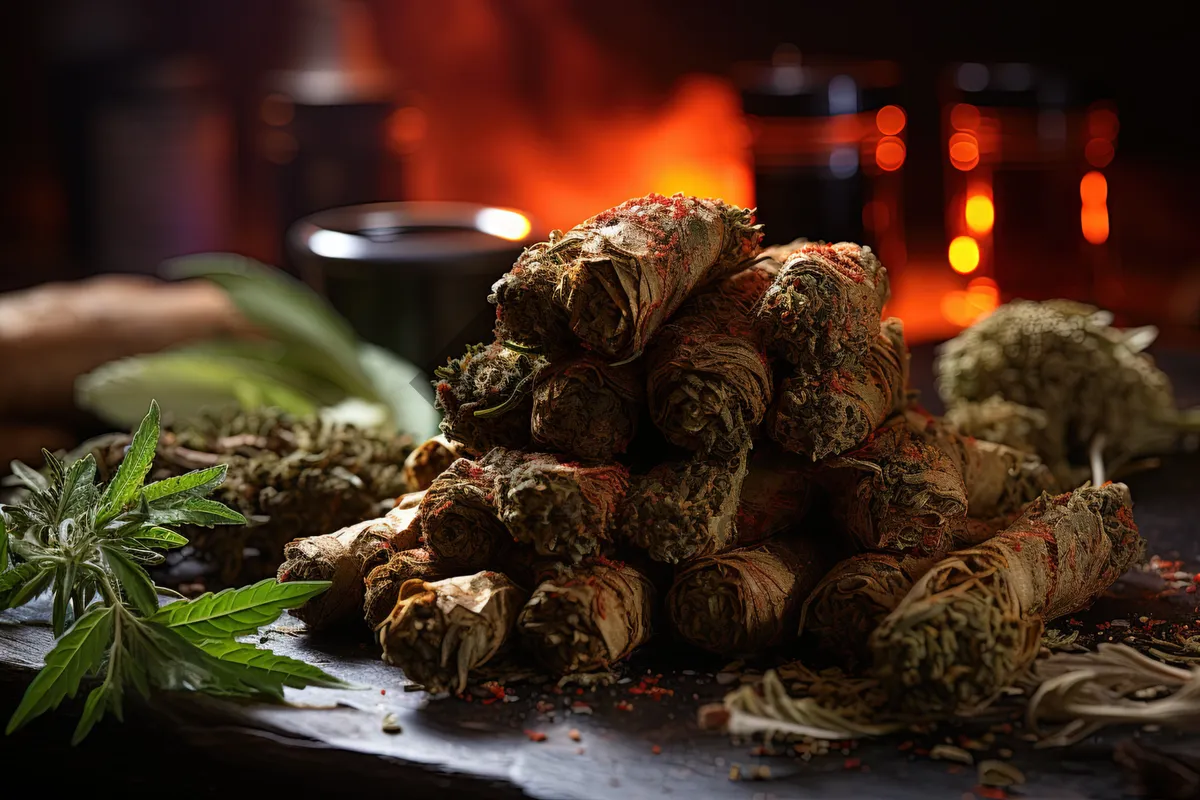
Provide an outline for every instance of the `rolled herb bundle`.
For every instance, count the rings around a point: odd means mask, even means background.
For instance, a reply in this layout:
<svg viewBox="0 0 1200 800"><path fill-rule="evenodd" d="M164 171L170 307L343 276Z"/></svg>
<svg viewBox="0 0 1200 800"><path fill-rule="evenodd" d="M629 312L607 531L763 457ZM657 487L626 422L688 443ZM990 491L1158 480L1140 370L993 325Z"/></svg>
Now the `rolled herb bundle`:
<svg viewBox="0 0 1200 800"><path fill-rule="evenodd" d="M726 656L755 654L794 637L802 605L810 592L824 573L827 565L813 542L802 536L783 536L760 544L694 560L679 572L667 597L666 608L673 626L679 635L692 644L711 652Z"/></svg>
<svg viewBox="0 0 1200 800"><path fill-rule="evenodd" d="M498 515L494 483L495 475L484 460L476 461L460 458L434 480L421 502L420 509L423 545L433 551L448 567L462 571L478 570L491 564L510 538ZM501 448L495 453L506 453Z"/></svg>
<svg viewBox="0 0 1200 800"><path fill-rule="evenodd" d="M768 434L786 450L817 460L851 450L863 443L870 434L905 403L908 378L909 355L903 339L903 325L899 319L889 318L883 322L880 334L874 338L865 357L845 359L841 366L814 373L801 369L783 381L768 423Z"/></svg>
<svg viewBox="0 0 1200 800"><path fill-rule="evenodd" d="M890 294L887 271L868 247L842 241L836 244L812 243L802 244L785 258L781 270L755 312L770 345L792 364L816 371L840 366L844 361L865 356L874 338L879 334L882 309Z"/></svg>
<svg viewBox="0 0 1200 800"><path fill-rule="evenodd" d="M496 508L500 520L515 541L532 545L538 554L556 556L574 561L599 553L614 538L618 512L628 488L629 478L627 469L619 464L588 466L566 461L555 455L497 450L488 454L480 463L495 477Z"/></svg>
<svg viewBox="0 0 1200 800"><path fill-rule="evenodd" d="M528 596L500 572L483 571L475 574L431 582L415 579L407 581L401 586L396 606L377 630L385 662L402 668L406 676L432 693L447 691L460 693L466 689L470 672L488 662L508 640L522 605Z"/></svg>
<svg viewBox="0 0 1200 800"><path fill-rule="evenodd" d="M404 462L404 472L412 491L421 491L428 488L436 477L446 470L457 459L468 455L467 451L460 443L449 440L445 435L439 434L413 449Z"/></svg>
<svg viewBox="0 0 1200 800"><path fill-rule="evenodd" d="M726 279L710 289L694 296L661 330L647 353L647 395L652 419L670 442L703 455L730 457L746 446L752 432L762 420L771 399L773 382L762 337L754 324L753 310L779 269L775 262L767 260Z"/></svg>
<svg viewBox="0 0 1200 800"><path fill-rule="evenodd" d="M670 564L727 550L735 545L737 536L735 523L742 486L747 473L747 451L730 459L720 460L694 459L658 465L645 474L632 476L619 530L623 538L646 551L652 559Z"/></svg>
<svg viewBox="0 0 1200 800"><path fill-rule="evenodd" d="M630 565L601 559L574 566L558 566L551 577L540 584L522 610L517 625L523 648L545 668L558 676L605 670L627 657L650 637L654 590L648 578Z"/></svg>
<svg viewBox="0 0 1200 800"><path fill-rule="evenodd" d="M958 401L950 404L943 416L944 421L963 434L981 440L1004 444L1018 450L1040 454L1048 452L1052 449L1045 439L1049 419L1046 412L1004 400L996 394L982 401ZM1076 481L1070 481L1068 485L1073 485Z"/></svg>
<svg viewBox="0 0 1200 800"><path fill-rule="evenodd" d="M401 586L409 580L416 579L431 583L453 576L444 563L438 560L435 554L427 548L417 548L393 553L385 563L379 563L367 573L364 584L364 595L361 605L361 612L368 626L375 629L391 614L399 598Z"/></svg>
<svg viewBox="0 0 1200 800"><path fill-rule="evenodd" d="M561 331L568 330L590 350L618 362L638 357L659 328L697 287L738 271L757 253L761 235L752 222L752 212L715 200L653 194L623 202L564 233L553 231L548 241L526 249L511 271L494 284L491 300L497 307L497 335L500 340L552 350L562 348Z"/></svg>
<svg viewBox="0 0 1200 800"><path fill-rule="evenodd" d="M875 673L898 706L922 712L974 708L993 697L1037 657L1044 622L1086 607L1142 556L1144 544L1132 517L1130 495L1122 483L1097 487L1087 486L1057 497L1045 495L1032 503L1018 521L985 543L949 554L924 575L871 637Z"/></svg>
<svg viewBox="0 0 1200 800"><path fill-rule="evenodd" d="M331 534L297 539L284 547L284 563L280 566L277 577L280 582L320 580L332 582L328 590L291 610L292 614L306 623L310 630L321 630L345 623L357 616L362 606L365 575L375 567L385 561L390 553L417 547L420 534L419 505L415 501L419 493L383 517L359 523Z"/></svg>
<svg viewBox="0 0 1200 800"><path fill-rule="evenodd" d="M764 443L753 450L742 486L736 513L736 538L738 546L745 546L759 542L794 528L805 518L813 502L815 488L810 472L797 464L795 459Z"/></svg>
<svg viewBox="0 0 1200 800"><path fill-rule="evenodd" d="M829 491L831 513L862 548L929 553L944 552L950 535L964 526L967 514L966 487L957 466L943 451L909 430L903 415L894 415L858 449L823 461L817 477Z"/></svg>
<svg viewBox="0 0 1200 800"><path fill-rule="evenodd" d="M920 409L914 407L906 412L910 427L947 454L960 470L967 490L968 516L989 520L1011 514L1043 493L1058 491L1058 485L1052 473L1037 456L997 443L979 440L960 434L951 426Z"/></svg>
<svg viewBox="0 0 1200 800"><path fill-rule="evenodd" d="M634 435L644 397L645 381L640 361L620 366L610 366L601 358L590 354L559 359L543 368L534 383L532 409L532 434L534 441L550 450L593 461L611 461L615 455L625 453Z"/></svg>
<svg viewBox="0 0 1200 800"><path fill-rule="evenodd" d="M450 360L446 366L435 369L435 390L437 407L444 413L440 431L449 439L461 443L477 453L485 453L494 447L520 448L529 445L533 379L545 363L542 358L509 349L499 343L471 345L461 358Z"/></svg>

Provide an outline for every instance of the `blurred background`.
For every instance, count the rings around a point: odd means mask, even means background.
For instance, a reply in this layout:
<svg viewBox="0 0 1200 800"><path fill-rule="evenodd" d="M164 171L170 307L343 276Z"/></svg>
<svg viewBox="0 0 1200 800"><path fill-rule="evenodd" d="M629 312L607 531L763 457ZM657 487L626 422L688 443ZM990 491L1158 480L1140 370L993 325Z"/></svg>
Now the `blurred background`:
<svg viewBox="0 0 1200 800"><path fill-rule="evenodd" d="M1111 309L1120 324L1156 324L1163 343L1195 344L1200 330L1200 263L1190 247L1200 167L1196 136L1196 69L1181 27L1158 15L1112 14L1096 4L1013 2L1002 4L922 3L917 11L889 3L761 3L526 0L276 0L163 3L146 0L51 0L8 4L0 75L9 121L0 132L0 291L112 272L153 274L167 257L227 250L279 267L328 297L361 335L427 370L489 329L486 289L526 244L632 196L680 191L758 207L770 244L802 237L858 240L875 246L894 278L890 313L902 316L913 343L944 338L1010 298L1073 297Z"/></svg>

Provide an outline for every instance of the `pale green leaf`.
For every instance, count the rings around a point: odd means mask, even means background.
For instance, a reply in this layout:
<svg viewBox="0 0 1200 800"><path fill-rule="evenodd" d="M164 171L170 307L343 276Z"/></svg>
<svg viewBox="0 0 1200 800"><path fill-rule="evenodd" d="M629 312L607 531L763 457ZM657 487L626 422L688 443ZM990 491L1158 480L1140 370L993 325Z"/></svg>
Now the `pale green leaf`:
<svg viewBox="0 0 1200 800"><path fill-rule="evenodd" d="M79 744L90 732L97 722L102 718L110 703L110 692L106 683L92 690L89 694L81 717L73 734L71 741L72 746Z"/></svg>
<svg viewBox="0 0 1200 800"><path fill-rule="evenodd" d="M147 548L172 549L188 545L188 539L178 533L162 527L152 527L142 529L127 537L142 546Z"/></svg>
<svg viewBox="0 0 1200 800"><path fill-rule="evenodd" d="M316 666L248 644L230 640L205 640L197 643L199 647L212 656L227 664L237 665L252 673L262 680L293 688L303 688L307 686L318 686L332 688L348 688L349 684L325 672Z"/></svg>
<svg viewBox="0 0 1200 800"><path fill-rule="evenodd" d="M205 497L224 481L227 471L227 465L219 465L213 467L189 472L182 475L162 480L145 486L142 492L144 499L150 503L168 497L182 495L193 497Z"/></svg>
<svg viewBox="0 0 1200 800"><path fill-rule="evenodd" d="M47 479L39 472L20 461L14 460L9 463L11 471L15 477L29 489L33 491L46 491L49 486Z"/></svg>
<svg viewBox="0 0 1200 800"><path fill-rule="evenodd" d="M325 591L331 584L327 581L303 581L279 583L274 579L267 579L247 587L225 590L216 594L208 593L189 601L179 601L163 606L151 619L175 630L192 640L230 638L255 632L261 627L275 621L284 610L296 607Z"/></svg>
<svg viewBox="0 0 1200 800"><path fill-rule="evenodd" d="M101 499L100 511L97 517L97 524L101 525L120 514L137 496L152 465L160 432L160 411L157 402L152 400L149 411L138 428L116 474L107 486Z"/></svg>
<svg viewBox="0 0 1200 800"><path fill-rule="evenodd" d="M67 611L72 596L75 590L76 565L74 561L68 560L63 563L60 563L55 571L52 610L52 629L55 637L61 636L66 628Z"/></svg>
<svg viewBox="0 0 1200 800"><path fill-rule="evenodd" d="M94 456L90 453L75 461L64 471L58 505L58 518L63 519L77 515L86 508L93 499L93 494L83 487L92 487L96 476L97 466Z"/></svg>
<svg viewBox="0 0 1200 800"><path fill-rule="evenodd" d="M100 666L113 637L113 621L114 609L110 607L97 607L80 618L47 655L44 667L30 684L20 704L7 725L6 733L10 734L37 716L58 706L64 699L75 695L83 678Z"/></svg>
<svg viewBox="0 0 1200 800"><path fill-rule="evenodd" d="M155 613L158 608L157 594L148 573L128 555L115 542L104 542L100 546L106 563L117 579L130 603L144 615L149 616Z"/></svg>
<svg viewBox="0 0 1200 800"><path fill-rule="evenodd" d="M0 609L20 607L41 594L50 586L55 572L51 567L39 568L35 565L24 563L0 576L0 598L3 602ZM10 582L11 586L5 591L4 586Z"/></svg>
<svg viewBox="0 0 1200 800"><path fill-rule="evenodd" d="M206 499L188 497L181 502L173 503L167 502L150 507L148 522L157 525L169 525L188 524L209 527L222 524L245 524L246 520L244 516L218 502Z"/></svg>

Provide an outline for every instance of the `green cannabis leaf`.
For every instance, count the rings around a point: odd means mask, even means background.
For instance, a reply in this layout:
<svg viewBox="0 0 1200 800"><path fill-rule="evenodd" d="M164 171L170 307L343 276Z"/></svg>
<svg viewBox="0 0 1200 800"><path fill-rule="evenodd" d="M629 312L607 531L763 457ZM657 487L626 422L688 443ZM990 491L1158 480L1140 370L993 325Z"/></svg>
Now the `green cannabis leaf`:
<svg viewBox="0 0 1200 800"><path fill-rule="evenodd" d="M46 450L44 474L16 461L12 472L27 490L18 504L0 507L0 610L23 605L49 589L52 593L51 625L58 640L6 727L9 734L75 695L85 681L100 681L89 693L72 742L81 741L107 712L122 719L123 699L130 688L145 699L154 691L195 691L252 698L283 699L284 688L311 686L346 687L345 683L314 666L236 641L328 588L329 582L278 583L272 579L250 586L159 606L158 592L144 566L164 560L161 551L186 545L187 539L165 526L176 524L214 525L246 523L244 516L206 497L225 480L226 466L215 466L145 485L160 435L159 407L153 400L112 480L105 486L96 485L97 465L90 454L69 465Z"/></svg>

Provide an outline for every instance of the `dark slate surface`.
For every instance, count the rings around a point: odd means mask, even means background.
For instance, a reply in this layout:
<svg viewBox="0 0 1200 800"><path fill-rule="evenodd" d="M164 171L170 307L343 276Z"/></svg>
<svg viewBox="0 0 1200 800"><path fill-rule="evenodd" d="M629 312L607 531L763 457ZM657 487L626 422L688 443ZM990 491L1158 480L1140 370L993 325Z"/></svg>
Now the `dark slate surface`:
<svg viewBox="0 0 1200 800"><path fill-rule="evenodd" d="M353 691L309 690L289 693L292 707L234 703L187 695L159 696L151 707L132 708L124 725L107 720L79 749L66 747L78 704L0 743L0 764L59 760L58 779L80 785L98 775L112 786L187 797L262 791L277 796L387 792L407 798L456 796L565 798L716 797L742 798L829 797L961 798L978 789L975 768L931 760L915 752L961 734L980 739L990 726L943 726L928 735L909 734L860 743L848 756L838 752L806 762L781 745L778 755L755 754L754 744L696 730L697 706L720 699L726 689L713 677L722 665L669 642L659 642L629 665L630 683L575 694L574 688L561 695L530 684L512 687L517 701L487 705L453 699L432 701L422 692L405 692L401 671L383 665L367 639L307 637L298 622L286 617L263 633L274 650L310 661L365 688ZM1113 743L1130 738L1175 752L1200 755L1200 737L1117 729L1066 750L1035 750L1020 730L999 735L984 759L1004 747L1015 751L1012 761L1028 776L1022 797L1113 798L1126 797L1127 777L1111 760ZM1130 477L1138 520L1153 553L1187 560L1184 569L1200 572L1200 455L1167 458L1160 469ZM48 627L29 623L47 617L43 607L0 614L0 708L11 709L51 643ZM1157 588L1156 575L1134 575L1115 597L1101 600L1079 627L1090 630L1089 621L1147 616L1188 622L1197 616L1196 593L1151 599L1145 587ZM1200 404L1200 357L1160 358L1179 384L1180 404ZM930 406L937 406L930 384L931 351L916 352L913 372ZM629 691L647 674L663 674L658 685L674 692L658 700ZM745 775L761 765L770 769L770 779L731 781L728 774L735 763ZM383 719L395 713L403 732L384 733ZM576 701L586 702L590 715L567 708ZM544 742L531 741L526 730L546 734Z"/></svg>

